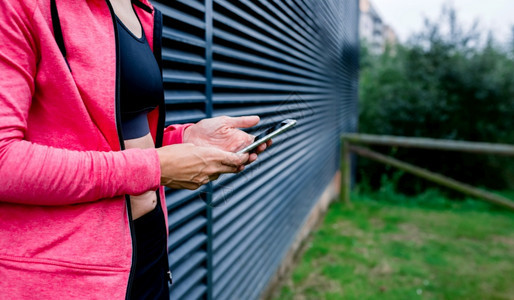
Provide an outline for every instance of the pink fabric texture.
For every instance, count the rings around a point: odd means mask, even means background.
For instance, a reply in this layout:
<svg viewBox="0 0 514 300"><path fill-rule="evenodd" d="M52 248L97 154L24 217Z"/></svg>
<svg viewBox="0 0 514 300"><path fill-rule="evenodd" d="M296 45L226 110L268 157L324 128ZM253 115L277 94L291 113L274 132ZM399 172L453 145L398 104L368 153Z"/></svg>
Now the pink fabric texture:
<svg viewBox="0 0 514 300"><path fill-rule="evenodd" d="M177 125L173 125L169 126L164 130L163 145L167 145L178 144L183 142L183 137L185 129L194 124L187 123L189 124Z"/></svg>
<svg viewBox="0 0 514 300"><path fill-rule="evenodd" d="M33 298L121 299L125 297L132 257L131 238L124 194L135 195L160 188L160 194L164 195L160 182L159 160L155 149L135 149L120 151L115 115L116 62L114 27L106 0L57 1L71 72L66 65L53 36L49 0L0 0L0 69L2 76L0 86L0 298L12 299ZM181 143L183 132L188 125L175 125L167 128L164 137L164 144ZM153 14L136 8L151 47L153 46ZM155 139L158 109L149 115L152 134ZM142 0L146 5L150 6L147 0ZM164 208L164 197L160 201Z"/></svg>

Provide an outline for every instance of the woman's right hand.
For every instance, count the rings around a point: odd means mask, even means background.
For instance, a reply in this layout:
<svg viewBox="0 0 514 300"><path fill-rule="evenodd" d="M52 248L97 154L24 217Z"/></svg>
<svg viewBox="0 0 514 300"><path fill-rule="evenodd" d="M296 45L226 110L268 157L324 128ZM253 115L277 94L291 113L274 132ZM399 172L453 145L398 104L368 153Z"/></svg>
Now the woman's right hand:
<svg viewBox="0 0 514 300"><path fill-rule="evenodd" d="M205 184L218 178L221 173L236 173L244 170L244 164L248 161L249 157L248 153L242 154L238 154L224 151L211 147L202 147L187 143L183 144L176 144L163 147L156 149L159 157L161 169L161 185L177 189L187 189L194 190Z"/></svg>

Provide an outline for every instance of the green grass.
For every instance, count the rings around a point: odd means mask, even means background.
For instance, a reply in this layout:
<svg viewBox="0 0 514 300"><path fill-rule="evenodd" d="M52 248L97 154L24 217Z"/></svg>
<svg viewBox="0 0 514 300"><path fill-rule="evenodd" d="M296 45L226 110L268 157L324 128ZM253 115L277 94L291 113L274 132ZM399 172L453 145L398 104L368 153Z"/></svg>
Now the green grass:
<svg viewBox="0 0 514 300"><path fill-rule="evenodd" d="M300 261L274 299L514 299L514 212L506 212L472 200L456 202L446 200L435 191L413 198L397 195L389 189L376 193L358 191L352 195L352 208L339 202L332 204L321 227L314 233Z"/></svg>

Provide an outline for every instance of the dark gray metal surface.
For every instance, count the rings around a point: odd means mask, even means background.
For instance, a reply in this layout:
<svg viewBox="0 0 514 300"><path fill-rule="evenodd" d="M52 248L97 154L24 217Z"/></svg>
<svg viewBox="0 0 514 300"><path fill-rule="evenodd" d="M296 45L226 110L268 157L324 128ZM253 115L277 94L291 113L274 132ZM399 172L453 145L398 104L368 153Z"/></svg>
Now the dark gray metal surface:
<svg viewBox="0 0 514 300"><path fill-rule="evenodd" d="M163 52L167 110L167 124L193 122L208 117L222 115L260 115L260 126L250 131L255 134L271 124L287 118L298 119L298 126L273 140L275 144L241 174L221 176L217 181L197 191L167 190L170 235L168 244L174 283L171 287L170 299L256 299L268 283L310 211L339 167L339 137L341 132L355 132L357 121L358 31L358 0L300 1L178 1L162 0L151 2L163 12L165 26Z"/></svg>

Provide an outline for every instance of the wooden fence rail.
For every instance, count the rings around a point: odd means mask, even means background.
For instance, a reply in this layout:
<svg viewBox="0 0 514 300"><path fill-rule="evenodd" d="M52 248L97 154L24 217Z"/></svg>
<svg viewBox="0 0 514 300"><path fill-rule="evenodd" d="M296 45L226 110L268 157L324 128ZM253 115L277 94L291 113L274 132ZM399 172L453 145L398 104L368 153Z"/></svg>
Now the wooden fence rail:
<svg viewBox="0 0 514 300"><path fill-rule="evenodd" d="M343 198L345 202L349 203L351 186L350 177L350 165L351 161L349 152L353 152L364 157L392 166L425 179L477 198L490 203L514 210L514 202L504 197L471 186L453 179L392 158L363 147L357 146L352 144L359 144L382 145L430 149L439 150L494 154L503 155L514 155L514 146L501 144L479 143L460 141L439 140L422 138L414 138L370 135L364 134L351 134L343 136L343 153L342 162L343 166L342 177Z"/></svg>
<svg viewBox="0 0 514 300"><path fill-rule="evenodd" d="M426 138L417 138L405 137L387 136L363 134L347 134L342 136L344 140L352 144L358 144L379 145L426 149L466 152L482 154L493 154L510 156L514 156L514 146L506 144L498 144L477 142L445 140Z"/></svg>

